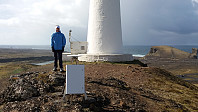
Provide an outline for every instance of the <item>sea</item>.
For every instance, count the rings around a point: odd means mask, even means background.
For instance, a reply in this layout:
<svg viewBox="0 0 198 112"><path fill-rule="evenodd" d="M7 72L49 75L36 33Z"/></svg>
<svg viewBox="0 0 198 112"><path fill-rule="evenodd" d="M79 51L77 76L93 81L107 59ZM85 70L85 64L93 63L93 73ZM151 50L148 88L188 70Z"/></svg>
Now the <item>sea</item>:
<svg viewBox="0 0 198 112"><path fill-rule="evenodd" d="M133 56L139 57L143 57L148 53L149 53L151 47L156 45L125 45L123 51L123 53L128 54L133 54ZM50 45L0 45L0 48L15 49L31 49L46 50L51 50L51 49ZM168 45L174 47L181 50L191 53L192 52L192 48L198 48L198 45ZM66 51L69 52L70 52L70 49L68 44L66 47Z"/></svg>

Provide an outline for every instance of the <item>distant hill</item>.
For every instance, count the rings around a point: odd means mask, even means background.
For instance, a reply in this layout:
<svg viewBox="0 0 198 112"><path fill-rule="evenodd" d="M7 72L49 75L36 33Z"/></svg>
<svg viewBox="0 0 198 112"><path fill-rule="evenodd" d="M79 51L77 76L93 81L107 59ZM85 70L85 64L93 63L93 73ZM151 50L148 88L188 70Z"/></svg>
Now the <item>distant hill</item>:
<svg viewBox="0 0 198 112"><path fill-rule="evenodd" d="M197 59L197 48L192 48L192 53L190 53L177 49L173 47L167 46L153 46L152 48L151 46L150 52L144 57L148 58L151 57L166 58L181 59Z"/></svg>

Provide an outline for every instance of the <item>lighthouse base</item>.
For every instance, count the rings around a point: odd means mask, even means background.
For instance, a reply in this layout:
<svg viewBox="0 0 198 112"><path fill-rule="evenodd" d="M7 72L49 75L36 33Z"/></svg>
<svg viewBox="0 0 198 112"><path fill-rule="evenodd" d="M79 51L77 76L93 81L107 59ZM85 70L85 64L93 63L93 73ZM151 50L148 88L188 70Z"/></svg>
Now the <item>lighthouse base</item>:
<svg viewBox="0 0 198 112"><path fill-rule="evenodd" d="M133 57L132 54L97 54L99 55L95 54L79 54L78 60L80 61L91 62L120 62L133 61Z"/></svg>

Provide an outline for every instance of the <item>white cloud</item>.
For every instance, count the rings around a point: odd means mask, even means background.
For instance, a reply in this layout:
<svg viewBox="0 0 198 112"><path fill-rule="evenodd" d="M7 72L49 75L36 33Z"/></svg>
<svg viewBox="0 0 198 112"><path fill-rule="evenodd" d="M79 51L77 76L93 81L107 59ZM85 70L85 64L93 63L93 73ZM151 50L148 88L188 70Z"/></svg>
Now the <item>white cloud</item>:
<svg viewBox="0 0 198 112"><path fill-rule="evenodd" d="M73 36L79 40L86 40L88 16L89 0L0 0L0 44L49 44L50 40L50 36L54 31L54 26L58 24L61 25L61 29L63 33L67 36L68 30L73 29ZM198 0L121 0L123 37L124 44L134 45L135 44L181 44L198 43Z"/></svg>
<svg viewBox="0 0 198 112"><path fill-rule="evenodd" d="M10 26L14 26L19 25L20 21L19 18L15 17L7 19L0 19L0 24L4 25L7 26L5 25Z"/></svg>
<svg viewBox="0 0 198 112"><path fill-rule="evenodd" d="M194 5L195 7L198 3L198 0L192 0L193 7Z"/></svg>
<svg viewBox="0 0 198 112"><path fill-rule="evenodd" d="M38 1L32 0L8 0L6 1L0 1L0 34L5 36L6 35L8 40L9 39L11 38L16 39L15 37L21 41L15 41L17 42L13 44L49 44L50 36L54 31L54 26L58 24L61 25L62 31L66 32L70 28L76 28L81 29L82 32L87 26L88 10L88 6L89 0L42 0ZM4 43L7 41L1 41L4 39L1 35L0 38L0 44L11 44L9 43ZM80 34L82 33L80 32L75 32ZM9 32L15 33L14 35Z"/></svg>

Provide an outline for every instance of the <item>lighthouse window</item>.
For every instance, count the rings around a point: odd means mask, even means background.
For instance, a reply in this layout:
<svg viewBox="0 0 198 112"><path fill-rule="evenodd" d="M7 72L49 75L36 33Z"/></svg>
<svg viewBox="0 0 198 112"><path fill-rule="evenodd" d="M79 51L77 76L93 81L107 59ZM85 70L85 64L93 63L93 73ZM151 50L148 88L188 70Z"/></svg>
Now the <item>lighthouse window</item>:
<svg viewBox="0 0 198 112"><path fill-rule="evenodd" d="M85 50L85 46L81 46L81 50Z"/></svg>

